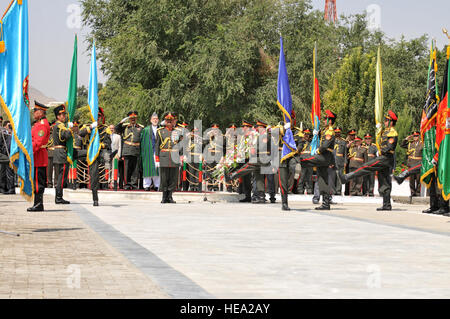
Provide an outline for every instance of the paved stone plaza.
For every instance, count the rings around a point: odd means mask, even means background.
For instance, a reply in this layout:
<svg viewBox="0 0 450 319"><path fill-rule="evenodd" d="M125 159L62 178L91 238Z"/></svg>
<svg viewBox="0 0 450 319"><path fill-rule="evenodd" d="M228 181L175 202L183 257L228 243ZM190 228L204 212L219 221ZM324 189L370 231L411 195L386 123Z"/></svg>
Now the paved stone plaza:
<svg viewBox="0 0 450 319"><path fill-rule="evenodd" d="M280 203L262 205L214 202L189 202L176 193L177 204L161 205L157 200L103 200L100 193L100 207L93 207L90 200L72 198L66 193L72 205L64 206L51 204L54 200L52 196L46 195L46 211L42 213L26 213L27 204L19 195L0 197L0 230L20 233L20 238L0 232L0 298L450 298L450 217L421 214L427 206L393 203L393 212L376 212L378 198L361 198L360 202L345 203L346 198L336 198L337 204L328 212L316 212L309 198L299 196L290 202L292 212L281 212Z"/></svg>

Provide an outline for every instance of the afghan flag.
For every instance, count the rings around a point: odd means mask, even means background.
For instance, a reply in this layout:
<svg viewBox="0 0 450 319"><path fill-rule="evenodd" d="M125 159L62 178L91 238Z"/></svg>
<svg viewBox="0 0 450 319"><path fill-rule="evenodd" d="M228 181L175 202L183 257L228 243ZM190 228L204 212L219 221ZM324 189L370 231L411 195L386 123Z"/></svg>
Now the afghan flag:
<svg viewBox="0 0 450 319"><path fill-rule="evenodd" d="M72 61L70 77L68 93L68 108L67 106L69 122L74 122L74 118L77 104L77 36L75 35L74 49ZM67 158L69 163L74 166L76 165L76 160L73 159L73 136L68 140L67 147Z"/></svg>
<svg viewBox="0 0 450 319"><path fill-rule="evenodd" d="M0 103L3 110L6 114L12 126L14 138L11 139L10 153L9 153L11 165L18 176L20 187L20 192L27 200L31 200L33 196L34 190L33 175L34 177L34 164L31 132L30 111L30 104L28 96L29 70L28 27L28 0L13 0L4 14L1 20L0 41Z"/></svg>
<svg viewBox="0 0 450 319"><path fill-rule="evenodd" d="M290 91L289 83L285 60L283 46L283 41L281 36L280 38L280 49L279 68L277 90L277 104L283 113L284 122L287 124L292 122L292 99ZM291 128L285 130L282 142L283 145L281 162L291 157L295 154L297 150L296 145Z"/></svg>
<svg viewBox="0 0 450 319"><path fill-rule="evenodd" d="M90 109L91 114L91 118L93 122L98 122L98 90L97 73L96 54L95 41L93 44L91 57L90 76L89 83L88 102ZM98 156L100 152L100 139L98 130L97 126L91 133L90 140L87 152L87 161L90 166L95 161Z"/></svg>
<svg viewBox="0 0 450 319"><path fill-rule="evenodd" d="M376 146L381 153L380 140L381 142L381 137L383 130L382 124L383 118L383 93L382 70L381 57L380 50L379 46L377 57L376 76L375 99L375 122L377 126L376 133Z"/></svg>
<svg viewBox="0 0 450 319"><path fill-rule="evenodd" d="M437 117L436 130L436 147L438 151L438 159L437 176L438 186L442 191L442 195L445 200L450 200L450 120L450 105L448 99L448 92L450 88L450 75L449 68L450 46L449 44L447 47L447 57L446 66L444 74L443 89L441 95L441 100Z"/></svg>
<svg viewBox="0 0 450 319"><path fill-rule="evenodd" d="M436 77L437 68L436 57L436 51L434 43L432 43L430 55L430 61L428 75L427 92L426 101L423 110L420 130L422 139L424 142L422 158L421 177L421 182L425 183L429 189L432 180L431 177L435 170L432 160L436 152L435 146L436 138L436 127L435 127L437 111L438 111L439 100Z"/></svg>
<svg viewBox="0 0 450 319"><path fill-rule="evenodd" d="M313 95L312 110L311 115L312 125L315 130L319 131L320 125L321 114L319 84L318 80L316 76L316 52L317 54L316 43L315 45L313 55ZM319 135L314 135L311 144L311 155L315 155L320 145Z"/></svg>

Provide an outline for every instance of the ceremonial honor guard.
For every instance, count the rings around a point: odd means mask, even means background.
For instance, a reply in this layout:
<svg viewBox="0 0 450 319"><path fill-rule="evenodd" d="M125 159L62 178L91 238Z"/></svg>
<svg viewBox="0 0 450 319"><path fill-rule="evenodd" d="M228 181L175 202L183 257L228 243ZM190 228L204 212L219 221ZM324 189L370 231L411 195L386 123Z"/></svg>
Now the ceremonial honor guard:
<svg viewBox="0 0 450 319"><path fill-rule="evenodd" d="M175 129L175 117L173 112L168 112L163 117L165 124L165 126L158 129L155 147L156 157L156 165L160 170L160 190L163 194L161 203L176 203L173 199L172 194L177 186L180 161L180 151L178 145L182 137L180 135L180 131Z"/></svg>
<svg viewBox="0 0 450 319"><path fill-rule="evenodd" d="M245 174L241 175L241 180L242 192L243 192L245 196L244 198L239 201L242 202L251 202L251 198L252 184L251 180L252 178L251 170L249 170L250 173ZM238 141L238 145L241 145L250 143L251 134L252 132L253 126L249 121L243 120L242 124L243 132L243 136L242 136L240 141ZM245 170L245 165L240 169L241 170ZM235 176L238 174L232 174Z"/></svg>
<svg viewBox="0 0 450 319"><path fill-rule="evenodd" d="M47 187L49 188L53 188L54 186L54 174L53 155L54 151L53 134L53 130L55 122L50 123L50 136L47 145L48 156L47 177Z"/></svg>
<svg viewBox="0 0 450 319"><path fill-rule="evenodd" d="M31 212L36 211L44 211L43 199L44 191L46 186L48 158L47 145L50 134L50 126L46 118L46 111L48 107L36 101L35 102L35 106L33 110L34 114L33 114L35 122L31 131L33 151L34 165L35 174L34 179L35 184L34 187L34 205L26 210Z"/></svg>
<svg viewBox="0 0 450 319"><path fill-rule="evenodd" d="M187 168L186 177L189 183L189 191L200 192L201 190L201 176L199 176L203 174L202 169L202 137L198 133L198 128L193 128L192 132L189 134L187 155L186 164Z"/></svg>
<svg viewBox="0 0 450 319"><path fill-rule="evenodd" d="M306 189L306 193L310 195L313 194L313 167L306 167L302 169L297 187L297 192L300 194L304 194ZM297 148L300 154L300 156L306 158L311 156L311 142L310 133L311 133L309 129L305 129L303 132L304 136L301 144L299 144Z"/></svg>
<svg viewBox="0 0 450 319"><path fill-rule="evenodd" d="M364 165L368 161L367 150L366 148L362 146L362 139L357 136L354 141L354 144L350 147L349 152L349 169L350 173L356 170ZM350 196L362 196L362 191L363 177L358 177L350 182Z"/></svg>
<svg viewBox="0 0 450 319"><path fill-rule="evenodd" d="M317 154L309 157L305 156L300 156L300 161L302 168L307 167L317 167L319 188L320 194L323 198L321 206L314 209L319 210L330 210L332 188L329 182L329 169L331 165L334 165L334 155L335 135L333 126L337 117L336 114L329 110L325 110L326 116L326 127L322 130L320 144ZM314 134L318 134L320 133L314 130Z"/></svg>
<svg viewBox="0 0 450 319"><path fill-rule="evenodd" d="M417 130L409 136L404 139L400 145L403 148L407 149L407 162L408 170L415 170L413 169L421 167L422 161L422 157L423 143L420 139L420 134ZM410 190L411 196L420 196L421 185L420 178L420 171L409 176L410 186Z"/></svg>
<svg viewBox="0 0 450 319"><path fill-rule="evenodd" d="M127 114L127 117L121 120L119 124L117 124L115 130L117 134L121 134L123 143L122 148L122 155L124 159L124 171L125 178L124 189L129 190L138 189L139 169L140 148L141 134L144 128L142 125L137 123L138 111L132 111ZM125 123L128 119L130 123Z"/></svg>
<svg viewBox="0 0 450 319"><path fill-rule="evenodd" d="M229 127L228 127L224 136L224 154L226 157L230 157L234 158L236 154L237 141L236 140L236 132L237 126L233 123L231 123ZM233 192L232 181L229 174L225 174L224 179L226 184L226 188L227 192Z"/></svg>
<svg viewBox="0 0 450 319"><path fill-rule="evenodd" d="M252 198L252 203L258 204L266 202L265 195L265 178L268 172L270 165L270 155L271 147L270 138L267 131L267 124L259 119L256 123L256 129L258 132L258 141L253 155L256 156L257 165L254 170L255 186L256 186L254 194ZM270 193L271 202L274 202L275 198L274 190L271 190Z"/></svg>
<svg viewBox="0 0 450 319"><path fill-rule="evenodd" d="M100 184L100 173L99 168L100 162L104 165L105 169L105 176L106 182L108 182L110 169L111 165L110 157L111 147L111 135L112 133L107 125L105 125L105 117L103 109L100 106L98 109L98 122L94 122L90 125L84 125L81 129L79 134L82 137L90 136L91 132L96 128L98 128L98 131L100 143L100 150L97 158L93 161L89 167L89 171L90 183L91 188L93 197L93 206L99 206L98 191Z"/></svg>
<svg viewBox="0 0 450 319"><path fill-rule="evenodd" d="M390 197L392 187L391 178L391 173L394 166L394 155L398 140L398 134L395 128L396 123L398 119L397 115L393 111L389 110L384 121L385 128L382 134L380 144L381 149L376 158L366 163L361 167L351 173L341 176L341 182L346 183L352 179L364 176L373 172L378 171L379 192L383 199L383 206L376 209L379 211L389 211L392 209Z"/></svg>
<svg viewBox="0 0 450 319"><path fill-rule="evenodd" d="M65 105L63 104L54 108L54 112L56 119L52 134L53 138L54 148L53 161L55 169L55 174L54 179L56 184L55 191L55 204L70 204L70 202L63 199L63 192L64 178L66 175L66 170L68 170L67 151L67 147L66 143L72 135L71 129L66 128L64 124L66 118Z"/></svg>
<svg viewBox="0 0 450 319"><path fill-rule="evenodd" d="M363 177L363 196L368 196L373 197L374 195L375 173L376 172L373 172ZM377 147L376 145L372 143L372 137L369 133L364 136L364 146L367 150L368 161L370 161L375 158L378 151Z"/></svg>
<svg viewBox="0 0 450 319"><path fill-rule="evenodd" d="M342 129L338 126L335 130L335 142L334 153L335 157L336 171L341 171L341 173L344 173L345 166L347 159L347 144L345 140L341 137ZM337 177L335 181L335 194L337 195L341 195L342 193L342 185L339 179L339 175L337 175Z"/></svg>

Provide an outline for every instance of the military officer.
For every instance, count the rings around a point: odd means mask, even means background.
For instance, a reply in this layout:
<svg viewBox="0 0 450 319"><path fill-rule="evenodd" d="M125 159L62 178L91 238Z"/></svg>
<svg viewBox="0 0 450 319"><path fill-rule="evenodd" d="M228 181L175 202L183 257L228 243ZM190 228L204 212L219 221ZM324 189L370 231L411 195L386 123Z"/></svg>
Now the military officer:
<svg viewBox="0 0 450 319"><path fill-rule="evenodd" d="M93 200L93 206L99 206L98 190L100 186L100 175L99 168L100 162L104 165L105 169L105 178L107 182L110 169L111 137L112 133L107 125L105 125L105 117L103 109L99 106L98 113L98 121L93 123L89 125L84 125L81 129L79 135L83 138L87 136L90 136L92 131L98 128L98 132L100 140L100 148L98 156L95 159L89 166L89 170L90 182L92 192Z"/></svg>
<svg viewBox="0 0 450 319"><path fill-rule="evenodd" d="M163 116L165 126L158 129L155 147L156 166L160 168L160 189L162 192L162 199L161 203L176 203L173 199L172 194L177 186L180 161L180 153L181 149L178 145L180 144L182 137L179 131L175 129L175 117L174 113L170 111Z"/></svg>
<svg viewBox="0 0 450 319"><path fill-rule="evenodd" d="M398 132L394 129L398 119L397 115L392 111L390 109L385 116L384 123L385 127L381 137L380 148L381 146L381 152L377 153L378 156L372 160L366 163L358 169L350 173L341 176L341 182L346 183L351 180L369 174L378 170L379 193L383 198L383 206L376 209L379 211L389 211L392 209L390 197L392 186L391 179L391 175L394 165L394 155L398 140Z"/></svg>
<svg viewBox="0 0 450 319"><path fill-rule="evenodd" d="M224 136L224 154L226 157L230 157L234 158L236 154L236 148L237 144L236 139L236 132L237 126L233 123L231 123L227 129ZM229 174L225 174L224 179L225 179L226 187L227 192L232 192L233 190L232 182Z"/></svg>
<svg viewBox="0 0 450 319"><path fill-rule="evenodd" d="M343 138L341 136L342 130L340 127L336 127L335 132L335 146L334 151L336 167L336 171L339 171L344 172L345 165L347 160L347 144ZM339 175L338 175L335 181L335 194L337 195L341 195L342 193L342 186L340 181L339 180Z"/></svg>
<svg viewBox="0 0 450 319"><path fill-rule="evenodd" d="M49 188L53 188L54 186L54 175L53 154L54 150L53 135L53 130L55 122L56 121L54 121L50 123L50 136L47 144L48 156L47 177L47 187Z"/></svg>
<svg viewBox="0 0 450 319"><path fill-rule="evenodd" d="M268 172L269 173L270 165L271 140L267 130L267 125L264 121L258 120L255 126L258 133L258 142L254 151L253 152L256 157L257 165L254 171L255 186L256 186L254 194L252 198L252 203L258 204L266 202L265 195L265 179ZM275 193L273 188L270 192L271 203L275 201Z"/></svg>
<svg viewBox="0 0 450 319"><path fill-rule="evenodd" d="M216 191L219 190L218 182L216 179L212 178L211 173L219 162L223 155L223 136L219 129L219 125L216 123L211 124L211 130L208 132L207 137L204 142L205 142L206 153L205 159L206 161L205 168L207 172L208 180L211 185L208 185L208 189Z"/></svg>
<svg viewBox="0 0 450 319"><path fill-rule="evenodd" d="M366 148L362 146L362 139L358 136L356 136L354 141L356 141L352 145L349 150L349 171L350 173L356 170L362 166L368 161L367 150ZM350 182L350 196L362 196L362 191L363 177L358 177L351 181Z"/></svg>
<svg viewBox="0 0 450 319"><path fill-rule="evenodd" d="M335 135L333 126L337 117L336 114L329 110L325 110L326 116L325 118L326 122L326 127L320 132L314 130L314 135L321 134L320 146L316 155L306 156L301 156L300 161L302 168L307 167L317 167L319 190L323 198L321 206L314 208L317 210L330 210L332 188L329 182L329 170L330 166L335 164L333 155L335 142Z"/></svg>
<svg viewBox="0 0 450 319"><path fill-rule="evenodd" d="M47 176L46 172L48 161L47 145L50 134L50 126L46 117L46 112L48 107L34 100L35 106L33 110L33 114L35 122L31 130L35 173L34 180L35 183L34 188L34 205L26 210L28 211L44 211L43 198Z"/></svg>
<svg viewBox="0 0 450 319"><path fill-rule="evenodd" d="M375 173L373 172L363 177L363 196L368 196L373 197L374 195ZM376 145L372 143L372 137L368 132L364 137L364 142L363 146L367 149L368 162L369 161L375 158L378 151L377 147Z"/></svg>
<svg viewBox="0 0 450 319"><path fill-rule="evenodd" d="M413 169L414 167L421 166L422 161L422 157L423 143L420 139L420 134L418 131L414 131L413 133L405 138L400 145L403 148L407 149L406 155L408 156L407 163L408 169ZM410 190L411 196L420 196L421 185L420 180L420 172L409 176L410 186Z"/></svg>
<svg viewBox="0 0 450 319"><path fill-rule="evenodd" d="M140 146L141 134L145 126L137 123L138 113L137 111L129 111L127 117L123 119L116 125L115 130L118 134L122 135L122 140L123 144L122 149L122 156L124 160L124 168L125 182L124 189L129 190L138 189L139 183L139 169L140 165L139 161L140 155ZM128 119L129 123L125 123Z"/></svg>
<svg viewBox="0 0 450 319"><path fill-rule="evenodd" d="M187 162L187 177L189 184L189 190L192 191L197 192L201 191L201 183L200 174L204 174L201 172L202 168L202 137L198 133L198 128L194 127L189 135L188 145Z"/></svg>
<svg viewBox="0 0 450 319"><path fill-rule="evenodd" d="M55 174L54 179L56 184L55 191L55 204L70 204L70 202L63 199L63 191L64 179L66 175L66 170L68 170L67 151L67 142L72 135L72 127L66 128L64 124L66 120L66 116L65 105L61 104L54 109L56 120L52 133L54 146L53 161L54 166L55 170Z"/></svg>

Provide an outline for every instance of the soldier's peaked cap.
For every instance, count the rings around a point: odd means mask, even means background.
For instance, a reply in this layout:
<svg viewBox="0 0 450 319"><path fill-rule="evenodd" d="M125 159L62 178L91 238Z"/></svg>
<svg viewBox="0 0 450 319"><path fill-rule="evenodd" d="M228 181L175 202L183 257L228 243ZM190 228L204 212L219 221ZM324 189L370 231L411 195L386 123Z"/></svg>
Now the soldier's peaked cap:
<svg viewBox="0 0 450 319"><path fill-rule="evenodd" d="M54 112L55 116L58 116L59 114L66 113L65 110L65 106L66 105L62 104L60 105L56 107L55 106Z"/></svg>
<svg viewBox="0 0 450 319"><path fill-rule="evenodd" d="M163 118L166 120L171 120L175 119L175 115L174 112L170 111L166 113L165 114Z"/></svg>
<svg viewBox="0 0 450 319"><path fill-rule="evenodd" d="M327 118L331 118L336 119L337 115L336 117L336 114L329 110L325 110L325 112L327 116Z"/></svg>
<svg viewBox="0 0 450 319"><path fill-rule="evenodd" d="M34 102L35 104L34 110L38 110L38 109L46 111L50 108L49 107L35 100Z"/></svg>
<svg viewBox="0 0 450 319"><path fill-rule="evenodd" d="M127 116L130 117L137 117L138 116L138 112L136 111L132 111L128 112Z"/></svg>
<svg viewBox="0 0 450 319"><path fill-rule="evenodd" d="M260 120L259 119L256 123L256 127L257 126L267 127L267 123L264 122Z"/></svg>

